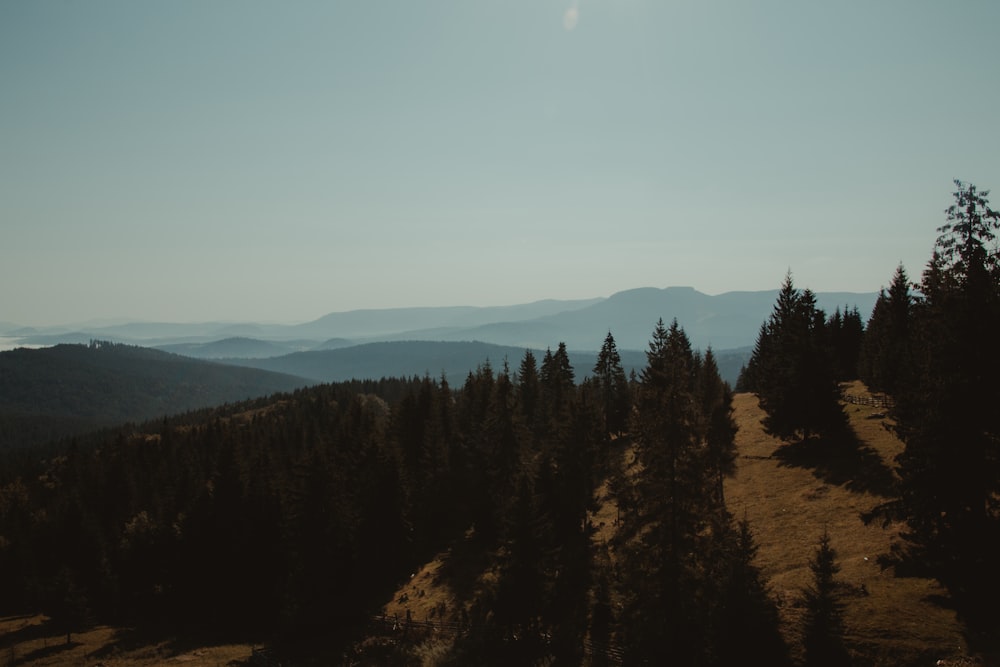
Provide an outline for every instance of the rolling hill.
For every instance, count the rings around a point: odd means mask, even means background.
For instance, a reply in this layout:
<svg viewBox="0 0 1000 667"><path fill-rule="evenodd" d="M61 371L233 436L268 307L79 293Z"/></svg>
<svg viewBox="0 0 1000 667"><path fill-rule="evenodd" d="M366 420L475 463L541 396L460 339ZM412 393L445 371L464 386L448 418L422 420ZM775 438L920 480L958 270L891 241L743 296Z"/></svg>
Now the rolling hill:
<svg viewBox="0 0 1000 667"><path fill-rule="evenodd" d="M309 384L307 380L282 374L195 360L161 351L118 344L96 343L89 345L62 345L38 349L18 349L0 353L0 447L26 445L119 423L144 420L204 407L291 390Z"/></svg>

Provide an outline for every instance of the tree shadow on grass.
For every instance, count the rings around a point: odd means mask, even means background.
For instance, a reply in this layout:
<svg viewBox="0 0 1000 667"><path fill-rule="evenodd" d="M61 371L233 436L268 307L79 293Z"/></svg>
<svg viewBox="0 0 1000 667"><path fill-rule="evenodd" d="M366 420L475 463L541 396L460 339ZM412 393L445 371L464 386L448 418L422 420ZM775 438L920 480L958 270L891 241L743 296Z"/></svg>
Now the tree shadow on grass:
<svg viewBox="0 0 1000 667"><path fill-rule="evenodd" d="M39 648L22 655L18 653L17 658L17 663L26 664L41 660L48 659L61 653L72 650L81 645L79 642L72 642L68 643L62 642Z"/></svg>
<svg viewBox="0 0 1000 667"><path fill-rule="evenodd" d="M434 578L435 583L447 585L458 600L471 600L480 585L480 578L484 571L491 564L491 550L471 533L455 540L444 559L442 564Z"/></svg>
<svg viewBox="0 0 1000 667"><path fill-rule="evenodd" d="M0 635L0 650L9 651L17 658L11 664L23 664L46 659L82 645L75 641L65 641L66 637L65 629L56 625L52 619L47 619L39 623L28 623L14 631L10 631ZM45 645L25 653L20 653L19 646L32 642L36 642L44 640ZM23 619L30 620L32 616L24 616Z"/></svg>
<svg viewBox="0 0 1000 667"><path fill-rule="evenodd" d="M199 649L231 642L236 640L207 631L197 632L184 632L159 624L152 624L148 626L123 627L116 630L112 640L90 653L89 657L99 661L105 659L113 660L121 656L140 651L156 655L165 660Z"/></svg>
<svg viewBox="0 0 1000 667"><path fill-rule="evenodd" d="M815 477L833 485L842 486L853 492L868 493L889 498L893 493L895 478L893 471L887 466L877 451L861 442L853 430L848 427L835 435L816 437L782 445L772 454L784 466L810 469Z"/></svg>
<svg viewBox="0 0 1000 667"><path fill-rule="evenodd" d="M50 622L39 623L33 622L29 622L34 616L26 615L14 620L24 620L25 624L20 628L0 634L0 649L3 649L20 644L51 636L53 632Z"/></svg>
<svg viewBox="0 0 1000 667"><path fill-rule="evenodd" d="M1000 559L1000 545L987 545L982 552L953 560L949 563L931 562L921 548L912 546L908 548L894 548L891 553L879 557L879 564L884 568L891 568L895 577L903 578L913 577L936 579L948 593L924 595L923 600L938 607L955 612L970 652L980 655L985 665L1000 665L1000 606L996 603L1000 596L1000 572L995 565ZM1000 532L1000 524L994 521L992 533Z"/></svg>

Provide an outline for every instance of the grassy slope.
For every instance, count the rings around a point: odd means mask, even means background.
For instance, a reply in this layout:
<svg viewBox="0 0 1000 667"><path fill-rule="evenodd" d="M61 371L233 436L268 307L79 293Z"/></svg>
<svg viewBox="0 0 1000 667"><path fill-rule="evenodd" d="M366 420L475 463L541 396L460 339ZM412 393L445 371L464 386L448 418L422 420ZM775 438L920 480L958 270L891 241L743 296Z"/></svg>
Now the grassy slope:
<svg viewBox="0 0 1000 667"><path fill-rule="evenodd" d="M736 516L749 516L759 547L758 562L779 605L783 632L795 657L801 657L798 631L803 617L802 589L811 582L809 564L823 531L828 531L841 568L839 579L845 604L846 640L857 665L887 665L926 664L969 665L982 664L967 657L961 625L947 605L947 592L932 579L898 578L880 568L876 558L888 551L897 529L862 523L860 514L882 501L887 484L891 481L893 460L903 446L884 426L885 421L874 408L851 405L844 406L857 440L846 445L839 456L829 457L828 442L807 447L783 445L762 431L761 420L764 416L754 395L738 394L734 400L735 418L739 425L737 474L726 483L727 504ZM457 621L461 608L478 585L490 577L483 560L449 550L419 569L383 608L387 616L404 619L408 608L416 621L441 621L440 604L446 609L445 620ZM596 493L600 506L593 516L595 547L609 541L614 531L615 508L604 484ZM426 646L422 649L439 653L447 639L439 636L436 647ZM866 393L862 385L847 386L847 393Z"/></svg>
<svg viewBox="0 0 1000 667"><path fill-rule="evenodd" d="M741 428L737 436L739 455L737 474L726 485L728 507L739 516L745 511L751 522L759 545L758 562L780 606L785 635L794 649L798 649L797 632L802 617L801 590L812 581L808 565L824 530L828 531L842 570L839 575L846 605L846 641L854 650L858 664L933 664L935 660L957 658L966 652L960 626L953 612L939 602L947 599L947 592L933 580L894 577L891 571L882 571L876 557L887 552L896 529L864 524L858 515L882 501L880 484L903 445L885 428L876 408L851 405L844 407L859 441L831 465L815 452L791 452L763 432L760 422L763 415L753 394L738 394L734 403L736 419ZM848 387L848 393L863 393L863 386Z"/></svg>
<svg viewBox="0 0 1000 667"><path fill-rule="evenodd" d="M247 645L195 646L179 644L169 640L138 635L128 630L99 626L85 632L72 634L70 643L66 644L66 636L53 627L45 616L36 615L0 618L0 664L39 667L57 667L67 665L88 665L147 667L176 664L186 667L215 667L224 665L247 664L254 647Z"/></svg>
<svg viewBox="0 0 1000 667"><path fill-rule="evenodd" d="M759 545L758 563L770 583L772 594L779 602L784 631L794 653L799 650L797 634L802 615L801 589L811 581L808 565L821 534L827 529L838 555L846 611L847 641L858 665L894 665L923 664L972 665L983 664L966 657L961 625L946 605L947 593L932 580L894 577L890 571L881 571L876 557L887 551L896 530L863 525L858 515L878 503L895 455L901 451L903 445L885 429L874 408L846 405L846 410L858 440L832 460L820 451L784 446L764 433L759 421L764 417L753 394L736 395L735 416L740 428L737 439L739 453L737 474L726 484L727 502L734 514L749 516ZM64 635L42 625L39 617L0 619L0 661L8 659L14 645L18 665L96 664L147 665L177 662L195 667L247 660L250 646L190 647L163 642L130 639L127 632L102 627L74 636L74 644L64 649ZM407 608L415 621L440 620L460 621L461 608L490 577L488 557L460 543L418 569L385 606L385 613L405 620ZM614 528L615 507L603 486L598 492L600 507L593 517L596 544L609 540ZM447 652L449 638L441 635L416 648L416 655L428 665ZM848 393L862 393L864 387L852 386Z"/></svg>

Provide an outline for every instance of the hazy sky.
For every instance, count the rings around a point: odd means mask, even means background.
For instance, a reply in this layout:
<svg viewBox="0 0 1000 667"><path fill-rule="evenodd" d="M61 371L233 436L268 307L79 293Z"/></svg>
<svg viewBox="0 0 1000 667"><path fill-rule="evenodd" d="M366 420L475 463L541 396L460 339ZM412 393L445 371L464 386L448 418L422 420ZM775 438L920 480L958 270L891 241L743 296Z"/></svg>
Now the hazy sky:
<svg viewBox="0 0 1000 667"><path fill-rule="evenodd" d="M787 1L553 0L356 0L337 2L9 0L0 4L0 321L45 325L108 317L179 321L210 320L306 321L335 310L422 305L501 305L551 298L592 298L639 286L691 285L706 293L777 288L790 267L797 285L820 291L874 291L887 284L901 260L915 278L928 258L957 177L995 191L994 209L1000 204L1000 1Z"/></svg>

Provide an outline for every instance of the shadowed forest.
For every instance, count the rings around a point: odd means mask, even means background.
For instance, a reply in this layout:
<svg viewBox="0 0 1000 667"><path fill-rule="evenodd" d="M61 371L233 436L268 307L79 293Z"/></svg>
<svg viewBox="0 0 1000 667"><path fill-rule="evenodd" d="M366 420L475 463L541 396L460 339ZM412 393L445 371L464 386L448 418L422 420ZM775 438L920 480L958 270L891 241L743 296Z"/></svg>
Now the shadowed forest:
<svg viewBox="0 0 1000 667"><path fill-rule="evenodd" d="M721 379L713 350L693 350L682 323L652 317L645 368L627 375L610 331L589 375L578 378L563 343L538 358L529 350L518 360L487 360L461 381L423 376L326 384L80 437L39 448L5 451L0 472L0 615L43 613L67 641L96 624L126 627L196 641L265 644L248 662L260 664L589 664L773 665L928 664L928 650L858 641L845 612L846 598L873 595L866 584L852 585L838 554L848 549L825 531L789 542L788 553L805 554L809 573L789 611L773 561L763 564L757 534L782 519L756 515L753 495L767 488L732 482L738 461L767 460L775 471L807 469L820 484L809 492L822 495L834 488L876 499L853 514L873 527L892 526L894 536L875 557L885 576L931 578L961 625L965 647L935 653L968 664L993 664L999 659L1000 453L996 342L1000 337L1000 260L995 237L1000 218L976 186L956 182L957 191L921 279L914 283L899 266L867 321L854 307L827 313L788 275L735 390ZM894 462L883 461L845 411L847 392L877 395L885 407L864 407L873 429L888 429L901 445ZM761 438L739 448L737 410L759 410ZM449 582L453 597L429 604L436 582ZM0 648L18 640L0 637Z"/></svg>

